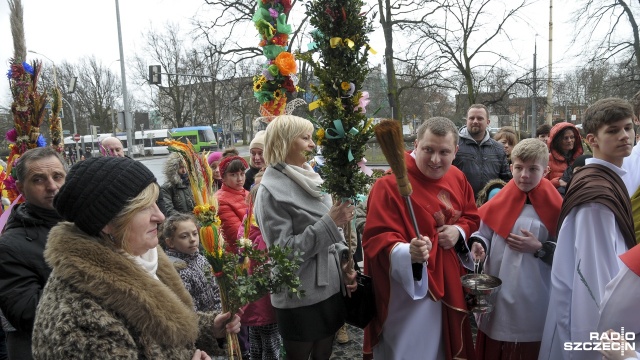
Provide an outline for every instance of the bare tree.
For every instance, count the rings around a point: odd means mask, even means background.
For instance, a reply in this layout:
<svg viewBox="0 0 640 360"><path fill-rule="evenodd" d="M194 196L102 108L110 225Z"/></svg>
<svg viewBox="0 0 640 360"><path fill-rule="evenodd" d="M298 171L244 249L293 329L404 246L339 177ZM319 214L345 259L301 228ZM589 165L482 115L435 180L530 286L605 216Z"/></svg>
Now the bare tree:
<svg viewBox="0 0 640 360"><path fill-rule="evenodd" d="M433 49L433 43L412 43L408 50L398 51L394 45L394 31L406 31L410 41L412 40L410 36L412 28L425 23L430 16L440 9L442 5L432 0L378 0L379 21L382 28L385 41L385 48L384 59L388 88L387 95L391 112L390 116L397 119L403 119L402 107L400 103L401 92L408 89L425 89L420 86L442 70L439 55L435 55ZM398 78L411 78L409 82L405 81L403 86L398 85ZM402 70L398 73L398 67Z"/></svg>
<svg viewBox="0 0 640 360"><path fill-rule="evenodd" d="M581 0L579 7L573 14L573 19L575 23L576 33L573 41L587 44L592 43L596 45L590 61L600 61L617 60L628 63L635 62L635 66L640 70L640 35L633 8L630 0Z"/></svg>
<svg viewBox="0 0 640 360"><path fill-rule="evenodd" d="M498 0L438 0L434 1L436 8L422 24L412 25L411 29L419 33L422 39L415 42L414 46L424 43L432 43L436 45L442 55L441 59L457 73L461 82L460 91L466 95L466 101L470 104L477 102L479 91L491 77L496 75L494 69L499 68L508 69L512 74L516 68L515 61L508 56L509 52L504 49L498 51L490 46L499 41L510 41L509 33L505 29L505 24L518 20L518 14L528 6L530 0L522 0L506 2ZM528 74L511 79L513 83L523 80ZM509 89L508 85L502 90L502 95L507 96ZM451 83L451 87L455 87L456 83ZM458 78L451 75L450 79Z"/></svg>
<svg viewBox="0 0 640 360"><path fill-rule="evenodd" d="M206 93L203 87L203 82L216 84L211 79L215 77L216 73L210 73L205 60L206 54L186 45L192 40L187 40L185 35L181 33L179 26L175 24L167 23L162 31L148 30L143 37L145 41L142 52L134 56L135 72L140 80L139 85L146 81L148 70L148 63L149 59L155 64L160 64L162 73L162 85L150 88L152 95L144 102L148 107L156 110L165 123L173 127L180 127L190 124L194 125L203 122L202 115L205 111L204 101L202 99Z"/></svg>
<svg viewBox="0 0 640 360"><path fill-rule="evenodd" d="M102 132L113 131L110 110L116 107L116 103L121 99L121 83L119 77L112 72L97 59L93 56L80 59L77 64L66 62L59 63L56 68L54 80L53 68L46 67L41 77L44 88L51 89L56 83L63 95L63 129L73 130L73 113L75 112L77 132L87 134L89 125L99 126ZM74 93L70 95L69 80L77 76L76 88ZM74 109L72 112L71 105Z"/></svg>
<svg viewBox="0 0 640 360"><path fill-rule="evenodd" d="M195 20L196 34L205 39L209 43L213 50L235 64L240 63L248 59L255 59L262 56L262 50L258 45L257 37L250 33L254 29L252 19L257 9L256 0L204 0L214 14L213 20ZM299 20L292 24L288 13L287 20L292 26L293 30L288 40L291 49L303 34L304 25L308 22L308 16L303 15L302 7L298 0L291 0L292 9L297 9L296 13L302 16L296 16Z"/></svg>

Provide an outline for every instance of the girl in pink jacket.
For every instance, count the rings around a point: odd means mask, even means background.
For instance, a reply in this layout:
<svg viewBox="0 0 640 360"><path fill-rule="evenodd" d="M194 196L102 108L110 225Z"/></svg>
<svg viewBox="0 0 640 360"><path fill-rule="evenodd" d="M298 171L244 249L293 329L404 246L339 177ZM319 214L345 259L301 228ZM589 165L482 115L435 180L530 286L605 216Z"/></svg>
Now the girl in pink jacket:
<svg viewBox="0 0 640 360"><path fill-rule="evenodd" d="M268 294L258 300L248 304L243 308L244 312L241 318L242 324L249 327L249 334L251 359L279 359L281 344L281 340L278 329L275 312L271 303L270 295ZM265 250L267 247L264 241L261 233L254 219L252 209L250 208L244 218L237 234L238 238L244 237L245 225L248 221L250 225L248 237L252 241L254 249ZM262 172L255 176L255 182L247 198L247 202L252 208L254 198L257 193Z"/></svg>

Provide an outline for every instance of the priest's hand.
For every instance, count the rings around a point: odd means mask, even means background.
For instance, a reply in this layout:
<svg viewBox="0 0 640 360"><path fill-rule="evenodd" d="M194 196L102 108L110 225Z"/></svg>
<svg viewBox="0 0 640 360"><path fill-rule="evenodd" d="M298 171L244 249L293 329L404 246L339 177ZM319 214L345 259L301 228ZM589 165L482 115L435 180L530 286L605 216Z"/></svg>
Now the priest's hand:
<svg viewBox="0 0 640 360"><path fill-rule="evenodd" d="M486 253L483 246L478 242L474 242L471 247L471 252L473 259L479 261L483 261L486 257Z"/></svg>
<svg viewBox="0 0 640 360"><path fill-rule="evenodd" d="M432 244L429 238L421 235L420 234L419 238L413 238L410 243L409 251L411 256L412 263L420 263L427 262L429 258L429 253L432 247Z"/></svg>
<svg viewBox="0 0 640 360"><path fill-rule="evenodd" d="M508 246L513 250L524 253L529 253L533 254L542 247L542 243L530 232L524 229L519 230L525 236L522 236L511 233L509 235L505 240Z"/></svg>
<svg viewBox="0 0 640 360"><path fill-rule="evenodd" d="M456 226L450 225L445 225L435 228L438 232L438 243L440 248L447 250L455 246L460 236L460 232Z"/></svg>

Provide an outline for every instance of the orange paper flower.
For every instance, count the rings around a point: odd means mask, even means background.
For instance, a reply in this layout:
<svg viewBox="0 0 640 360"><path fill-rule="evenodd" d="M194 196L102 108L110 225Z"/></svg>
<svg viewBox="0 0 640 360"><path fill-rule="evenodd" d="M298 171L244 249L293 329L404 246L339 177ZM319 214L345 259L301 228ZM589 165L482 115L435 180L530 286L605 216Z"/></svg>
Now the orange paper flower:
<svg viewBox="0 0 640 360"><path fill-rule="evenodd" d="M282 75L287 76L297 73L297 65L294 56L289 52L281 52L276 58L274 62L277 67Z"/></svg>

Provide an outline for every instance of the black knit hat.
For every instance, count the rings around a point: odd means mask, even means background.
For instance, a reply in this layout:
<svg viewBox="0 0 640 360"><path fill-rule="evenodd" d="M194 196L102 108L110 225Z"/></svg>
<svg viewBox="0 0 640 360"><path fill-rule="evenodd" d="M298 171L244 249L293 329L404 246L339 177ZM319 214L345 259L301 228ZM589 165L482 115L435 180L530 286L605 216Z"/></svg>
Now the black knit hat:
<svg viewBox="0 0 640 360"><path fill-rule="evenodd" d="M66 178L65 183L54 199L54 205L58 213L66 220L74 223L82 230L90 235L98 235L103 228L108 223L126 206L128 201L134 198L150 184L157 181L155 176L145 165L129 158L117 157L97 157L80 162L72 167Z"/></svg>

